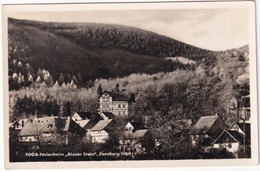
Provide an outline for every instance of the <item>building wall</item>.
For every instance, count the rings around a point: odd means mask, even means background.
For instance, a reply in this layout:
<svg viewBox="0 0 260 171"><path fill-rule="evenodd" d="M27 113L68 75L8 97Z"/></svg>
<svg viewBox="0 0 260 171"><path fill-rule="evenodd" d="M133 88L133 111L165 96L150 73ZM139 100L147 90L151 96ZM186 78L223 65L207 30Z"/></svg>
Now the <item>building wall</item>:
<svg viewBox="0 0 260 171"><path fill-rule="evenodd" d="M111 96L110 96L107 94L103 94L100 98L100 112L111 112L116 116L120 115L123 116L128 116L129 110L128 112L129 106L128 101L113 101Z"/></svg>
<svg viewBox="0 0 260 171"><path fill-rule="evenodd" d="M144 148L143 148L141 143L136 141L135 139L133 142L131 142L128 140L120 140L119 143L119 148L121 152L131 152L135 154L140 154L146 151L145 150Z"/></svg>
<svg viewBox="0 0 260 171"><path fill-rule="evenodd" d="M36 136L21 136L20 138L19 136L19 141L22 142L37 142L38 141L38 137Z"/></svg>
<svg viewBox="0 0 260 171"><path fill-rule="evenodd" d="M240 115L239 122L243 122L244 118L245 120L246 123L250 123L251 121L250 122L251 114L250 107L243 107L241 110Z"/></svg>
<svg viewBox="0 0 260 171"><path fill-rule="evenodd" d="M77 121L83 120L82 119L77 113L74 113L73 117L72 115L72 120Z"/></svg>
<svg viewBox="0 0 260 171"><path fill-rule="evenodd" d="M227 150L228 151L234 153L234 154L238 152L239 148L239 143L238 142L234 142L232 143L224 143L218 144L220 143L216 144L218 143L213 144L213 148L216 148L221 149L226 148Z"/></svg>
<svg viewBox="0 0 260 171"><path fill-rule="evenodd" d="M99 131L91 131L90 133L92 141L92 143L105 143L106 141L109 137L107 132L103 130Z"/></svg>
<svg viewBox="0 0 260 171"><path fill-rule="evenodd" d="M121 116L119 115L124 116L128 116L128 102L126 101L113 101L112 104L112 111L110 111L116 115L117 116Z"/></svg>

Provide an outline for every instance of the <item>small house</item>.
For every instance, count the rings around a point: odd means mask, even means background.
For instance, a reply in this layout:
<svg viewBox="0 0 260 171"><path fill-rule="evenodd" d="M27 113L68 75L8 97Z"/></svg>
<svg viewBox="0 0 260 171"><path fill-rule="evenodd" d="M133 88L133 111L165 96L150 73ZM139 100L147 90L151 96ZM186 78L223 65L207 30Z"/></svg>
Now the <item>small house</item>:
<svg viewBox="0 0 260 171"><path fill-rule="evenodd" d="M224 130L216 139L216 140L212 142L212 148L223 149L225 148L227 151L231 152L237 156L237 153L243 143L243 139L245 135L237 131L231 130Z"/></svg>
<svg viewBox="0 0 260 171"><path fill-rule="evenodd" d="M105 143L106 141L109 137L109 135L105 129L109 124L112 120L113 119L107 119L105 120L100 120L94 127L90 129L88 133L90 136L92 143Z"/></svg>
<svg viewBox="0 0 260 171"><path fill-rule="evenodd" d="M246 145L250 145L251 143L251 132L250 123L233 123L229 128L229 130L234 131L236 131L243 135L245 135L245 143Z"/></svg>
<svg viewBox="0 0 260 171"><path fill-rule="evenodd" d="M129 130L125 131L119 139L119 149L123 152L131 152L133 154L138 154L143 153L145 152L145 148L143 148L143 146L142 141L146 134L148 130L149 129L140 129L142 130L138 130L132 131L134 130Z"/></svg>
<svg viewBox="0 0 260 171"><path fill-rule="evenodd" d="M214 141L223 131L228 129L228 128L224 121L221 117L217 115L212 115L214 116L203 116L199 118L199 119L191 129L190 133L192 142L192 145L195 146L199 143L201 143L202 146L210 146L212 141Z"/></svg>
<svg viewBox="0 0 260 171"><path fill-rule="evenodd" d="M56 143L58 139L61 143L68 144L70 140L70 138L75 137L82 138L86 133L86 131L79 126L76 122L69 118L49 117L45 117L41 118L36 118L26 123L18 135L19 139L20 142L27 143L38 142L50 144Z"/></svg>

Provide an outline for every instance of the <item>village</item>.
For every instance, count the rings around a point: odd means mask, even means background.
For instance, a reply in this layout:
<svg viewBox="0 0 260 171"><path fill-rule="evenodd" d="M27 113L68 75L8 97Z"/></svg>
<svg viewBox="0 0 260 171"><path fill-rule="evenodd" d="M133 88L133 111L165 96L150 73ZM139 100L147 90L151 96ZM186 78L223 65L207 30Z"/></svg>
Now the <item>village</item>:
<svg viewBox="0 0 260 171"><path fill-rule="evenodd" d="M79 140L83 139L91 144L96 144L100 145L105 144L112 139L111 135L115 134L115 128L120 126L120 133L116 134L118 142L114 142L116 145L116 153L106 151L112 155L117 154L124 153L131 156L148 154L148 152L143 143L149 132L150 128L146 126L145 122L139 122L133 121L118 123L115 119L127 117L131 111L132 105L135 101L133 93L129 96L119 93L104 91L99 99L99 112L88 112L78 111L67 117L57 116L48 116L39 118L35 117L20 119L9 124L10 138L10 142L15 140L17 146L19 144L26 147L26 155L30 152L34 152L40 149L41 143L50 146L62 146L75 145L75 139ZM208 116L202 116L194 123L189 119L178 120L181 123L185 123L189 130L191 148L199 147L200 151L205 154L210 153L212 149L221 149L233 154L234 158L238 158L241 150L245 153L246 149L250 149L250 95L242 97L239 104L237 100L233 98L228 106L231 111L233 110L236 116L234 123L227 125L219 114ZM158 149L164 142L159 139L155 139L151 148ZM93 150L88 152L84 151L86 155L93 151L96 154L101 152ZM78 151L81 155L83 151Z"/></svg>

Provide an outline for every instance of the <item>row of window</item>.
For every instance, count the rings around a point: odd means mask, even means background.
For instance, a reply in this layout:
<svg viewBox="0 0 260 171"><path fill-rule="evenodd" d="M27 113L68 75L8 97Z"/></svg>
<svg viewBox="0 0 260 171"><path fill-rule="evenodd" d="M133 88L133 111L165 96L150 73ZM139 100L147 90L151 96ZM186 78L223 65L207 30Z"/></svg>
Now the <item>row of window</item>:
<svg viewBox="0 0 260 171"><path fill-rule="evenodd" d="M126 115L126 112L124 111L119 111L118 110L117 115Z"/></svg>
<svg viewBox="0 0 260 171"><path fill-rule="evenodd" d="M117 104L117 107L120 108L126 108L126 105L124 104ZM102 106L103 104L103 108L109 108L109 103L103 103ZM116 105L115 106L116 108Z"/></svg>

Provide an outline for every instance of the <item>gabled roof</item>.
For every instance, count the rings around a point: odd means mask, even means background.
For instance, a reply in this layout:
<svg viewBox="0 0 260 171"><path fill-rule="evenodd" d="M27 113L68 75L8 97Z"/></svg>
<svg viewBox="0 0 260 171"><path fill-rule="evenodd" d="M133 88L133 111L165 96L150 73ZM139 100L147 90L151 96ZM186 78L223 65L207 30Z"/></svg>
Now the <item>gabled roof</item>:
<svg viewBox="0 0 260 171"><path fill-rule="evenodd" d="M245 123L245 134L248 136L250 136L251 129L250 124L251 123ZM242 131L244 131L243 128L243 123L236 123Z"/></svg>
<svg viewBox="0 0 260 171"><path fill-rule="evenodd" d="M21 127L21 126L18 121L13 121L15 122L9 123L9 128L14 127L14 126Z"/></svg>
<svg viewBox="0 0 260 171"><path fill-rule="evenodd" d="M140 129L142 130L137 130L133 132L134 131L126 131L122 134L121 139L140 139L144 137L148 130L149 129Z"/></svg>
<svg viewBox="0 0 260 171"><path fill-rule="evenodd" d="M109 119L114 119L115 117L115 115L111 112L101 112Z"/></svg>
<svg viewBox="0 0 260 171"><path fill-rule="evenodd" d="M192 128L190 133L193 135L197 135L207 133L208 131L212 126L218 118L220 116L214 115L212 116L203 116L199 118L199 119L196 123Z"/></svg>
<svg viewBox="0 0 260 171"><path fill-rule="evenodd" d="M33 122L30 122L26 123L22 129L18 134L18 136L35 136L39 135L39 133L38 129L37 124L36 124Z"/></svg>
<svg viewBox="0 0 260 171"><path fill-rule="evenodd" d="M75 121L80 127L84 128L84 126L86 126L89 121L90 123L90 120L88 119L85 120Z"/></svg>
<svg viewBox="0 0 260 171"><path fill-rule="evenodd" d="M130 122L132 126L133 126L135 130L145 129L145 126L140 122Z"/></svg>
<svg viewBox="0 0 260 171"><path fill-rule="evenodd" d="M116 93L108 91L104 91L103 94L107 94L112 97L112 100L115 101L130 101L131 99L131 98L123 94Z"/></svg>
<svg viewBox="0 0 260 171"><path fill-rule="evenodd" d="M110 119L106 120L100 120L92 129L91 127L91 131L100 131L106 128L108 125L112 120L113 119Z"/></svg>
<svg viewBox="0 0 260 171"><path fill-rule="evenodd" d="M79 123L79 127L80 125L84 130L88 130L94 127L96 124L87 119L88 120L75 121L78 125Z"/></svg>
<svg viewBox="0 0 260 171"><path fill-rule="evenodd" d="M124 131L126 126L129 122L124 121L119 123L116 121L118 121L117 119L113 119L106 127L105 130L107 133L112 135L113 134L116 132L116 133L121 135L121 133L122 135Z"/></svg>
<svg viewBox="0 0 260 171"><path fill-rule="evenodd" d="M45 118L37 118L32 121L34 122L27 122L18 135L19 136L37 136L45 132L72 132L78 130L83 131L81 132L86 131L83 129L77 124L72 120L69 118L48 117L43 117Z"/></svg>
<svg viewBox="0 0 260 171"><path fill-rule="evenodd" d="M86 119L93 121L91 122L97 123L99 121L104 119L100 116L100 114L99 113L87 112L76 112L83 120L87 120Z"/></svg>
<svg viewBox="0 0 260 171"><path fill-rule="evenodd" d="M229 128L229 130L233 130L231 129L234 128L236 125L239 129L240 127L240 130L244 132L246 134L247 138L249 138L250 140L251 134L251 130L250 123L245 123L245 129L244 131L244 127L243 123L233 123Z"/></svg>
<svg viewBox="0 0 260 171"><path fill-rule="evenodd" d="M240 133L236 131L226 130L224 130L215 141L212 142L212 144L219 143L228 143L224 141L226 140L225 138L223 139L220 138L225 135L227 136L230 136L233 140L240 143L241 144L243 144L243 134Z"/></svg>
<svg viewBox="0 0 260 171"><path fill-rule="evenodd" d="M87 132L82 128L74 121L71 119L69 118L65 120L66 122L65 127L61 130L64 132L79 132L79 131L83 133L83 132Z"/></svg>

